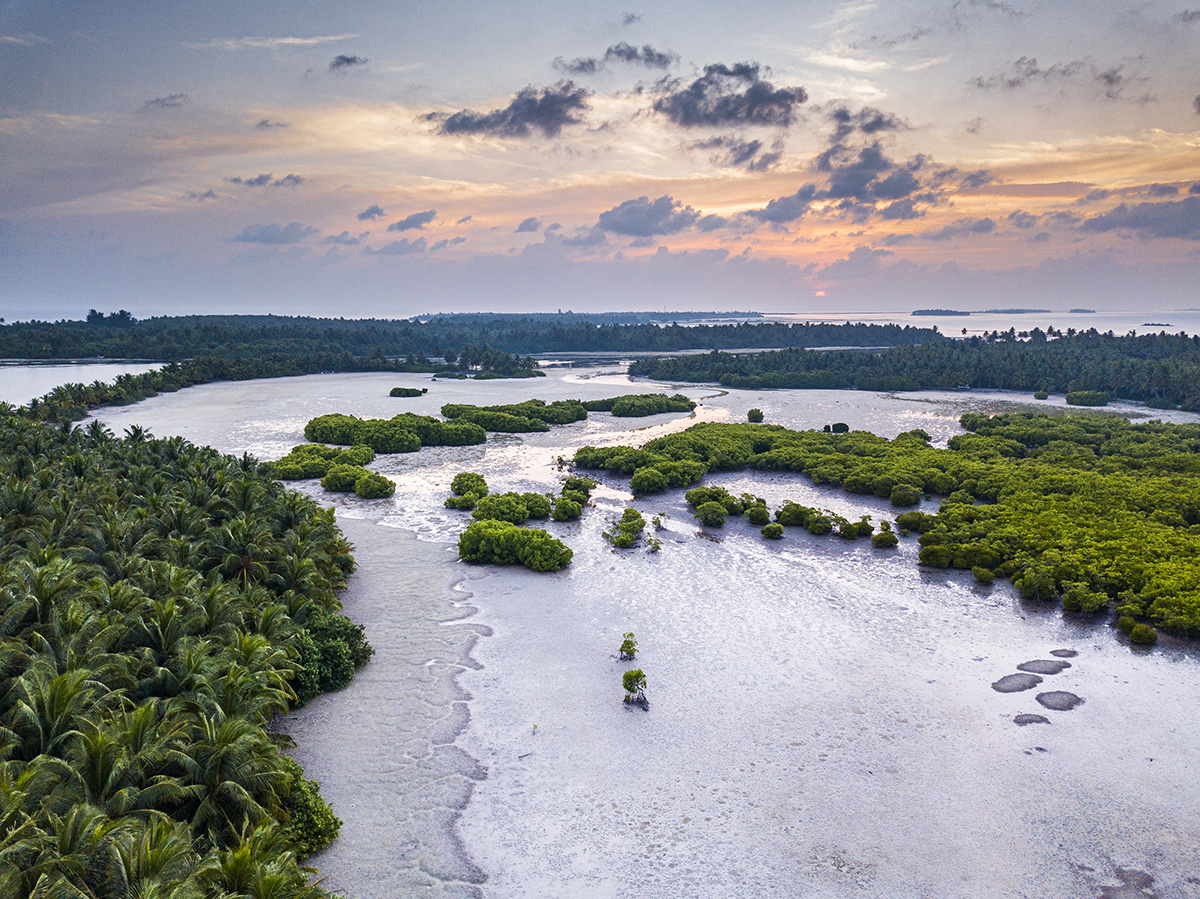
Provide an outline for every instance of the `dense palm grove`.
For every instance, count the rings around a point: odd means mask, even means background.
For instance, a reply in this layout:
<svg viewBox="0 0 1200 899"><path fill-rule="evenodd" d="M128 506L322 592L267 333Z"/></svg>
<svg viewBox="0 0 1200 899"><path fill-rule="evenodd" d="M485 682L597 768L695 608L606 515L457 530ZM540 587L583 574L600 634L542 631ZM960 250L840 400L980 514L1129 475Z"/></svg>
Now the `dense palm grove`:
<svg viewBox="0 0 1200 899"><path fill-rule="evenodd" d="M1101 334L1095 331L1046 334L1036 329L1023 340L1013 331L959 341L934 341L915 346L901 346L877 352L849 351L815 352L797 348L746 356L724 353L638 360L630 367L630 374L677 382L715 382L735 388L792 388L898 390L971 388L1054 392L1103 391L1115 398L1139 400L1161 408L1179 407L1200 412L1200 337L1164 333L1140 336Z"/></svg>
<svg viewBox="0 0 1200 899"><path fill-rule="evenodd" d="M815 346L888 346L941 339L934 329L896 325L751 323L682 325L648 323L643 315L450 315L408 320L358 320L271 316L204 316L158 317L140 321L117 313L107 316L97 313L86 321L28 322L0 326L0 358L40 359L109 357L181 361L200 356L242 360L273 354L304 356L320 353L368 358L377 351L390 358L412 356L459 357L461 348L486 348L511 354L580 351L622 352L720 348ZM677 320L687 322L691 316L682 313Z"/></svg>
<svg viewBox="0 0 1200 899"><path fill-rule="evenodd" d="M628 474L634 493L656 493L694 483L710 472L750 469L804 473L815 483L890 499L895 506L914 506L924 494L944 497L936 515L914 510L898 516L899 527L920 533L920 562L931 567L968 569L982 582L1008 577L1027 599L1061 603L1070 612L1088 615L1114 610L1120 627L1131 630L1142 619L1179 635L1200 636L1200 424L1133 423L1115 416L1053 417L1024 414L994 416L967 414L961 424L973 433L952 437L946 450L932 447L924 431L911 431L890 440L860 431L793 431L773 425L706 423L650 441L640 448L622 446L582 447L574 457L575 466ZM807 525L814 509L793 520L795 504L787 504L775 514L777 523Z"/></svg>
<svg viewBox="0 0 1200 899"><path fill-rule="evenodd" d="M320 897L298 860L334 837L339 823L269 728L272 718L321 691L343 686L371 653L360 628L341 615L337 595L354 563L330 511L264 477L253 458L235 459L177 438L153 439L135 427L118 440L96 422L86 429L54 428L7 413L0 416L0 679L0 895L7 897Z"/></svg>

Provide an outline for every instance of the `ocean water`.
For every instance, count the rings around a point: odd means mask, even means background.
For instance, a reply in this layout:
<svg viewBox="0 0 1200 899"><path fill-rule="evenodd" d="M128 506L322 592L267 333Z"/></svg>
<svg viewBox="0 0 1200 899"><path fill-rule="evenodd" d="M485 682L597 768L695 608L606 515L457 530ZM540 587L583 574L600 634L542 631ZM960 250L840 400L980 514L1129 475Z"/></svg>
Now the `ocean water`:
<svg viewBox="0 0 1200 899"><path fill-rule="evenodd" d="M920 570L911 538L894 551L794 532L769 542L743 521L701 529L677 492L634 502L624 478L605 477L582 521L544 525L575 551L572 567L554 574L462 565L452 549L469 516L440 506L456 471L478 470L495 490L553 490L566 473L557 461L584 444L636 443L705 420L739 421L756 405L771 423L810 428L838 421L888 436L921 426L940 444L957 432L962 411L1012 408L1013 395L807 391L732 392L692 384L679 389L702 402L694 413L624 421L604 414L538 435L494 435L486 445L381 457L371 466L397 481L394 498L370 502L303 488L337 508L362 564L346 596L347 613L365 622L377 655L348 689L316 700L286 723L300 759L345 822L341 839L313 861L346 896L965 897L1195 896L1200 889L1200 792L1195 785L1200 749L1192 731L1200 673L1197 649L1165 637L1154 650L1133 650L1108 627L1022 601L1007 582L981 588L962 573ZM645 392L615 368L554 373L536 382L434 382L416 375L334 375L209 385L98 413L117 432L134 422L231 451L273 459L301 440L307 418L334 410L375 417L406 410L433 414L445 401L490 403ZM895 513L886 502L815 487L800 475L732 473L706 479L778 503L788 499L878 521ZM647 712L623 705L617 645L629 629L636 633L651 706ZM663 549L612 550L600 534L630 504L645 514ZM990 684L1057 650L1073 650L1070 667L1028 692L998 693ZM1045 710L1034 697L1049 689L1073 692L1085 701L1070 711ZM429 395L409 400L386 397L395 384L429 387ZM1048 722L1018 727L1015 716L1035 714Z"/></svg>
<svg viewBox="0 0 1200 899"><path fill-rule="evenodd" d="M119 362L107 363L80 362L51 364L0 363L0 401L22 406L33 399L43 396L55 387L69 383L79 383L90 384L96 381L112 382L120 373L138 374L158 368L160 364L128 363Z"/></svg>

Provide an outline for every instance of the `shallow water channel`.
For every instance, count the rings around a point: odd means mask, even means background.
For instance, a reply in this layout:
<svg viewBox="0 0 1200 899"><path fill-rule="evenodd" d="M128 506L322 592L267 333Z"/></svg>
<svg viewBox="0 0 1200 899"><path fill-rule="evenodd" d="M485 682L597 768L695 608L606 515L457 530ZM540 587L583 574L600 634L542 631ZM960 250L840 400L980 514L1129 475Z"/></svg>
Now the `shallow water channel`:
<svg viewBox="0 0 1200 899"><path fill-rule="evenodd" d="M1200 653L1165 637L1153 651L1135 651L1107 626L1065 618L1057 609L1023 604L1008 582L980 588L964 573L919 570L914 539L894 551L789 531L784 541L766 541L744 521L701 530L677 492L635 503L648 519L658 514L662 552L611 549L600 534L632 502L625 479L607 477L580 522L546 524L576 552L571 568L555 574L464 566L452 547L469 517L440 507L452 475L465 468L483 473L493 490L552 491L563 475L555 461L587 443L634 443L703 420L743 421L748 407L763 408L767 422L802 428L840 421L887 436L921 426L943 445L964 410L1007 407L1005 394L880 394L828 391L732 392L690 385L681 391L704 401L694 414L625 421L604 414L539 435L492 435L487 445L381 457L371 466L399 484L391 500L335 499L312 484L306 490L337 509L361 565L345 597L347 614L365 623L376 654L348 689L316 699L286 722L300 760L345 822L338 842L314 860L330 887L356 899L390 896L966 897L1195 896L1200 892L1200 750L1193 724L1200 687ZM444 402L492 403L645 392L616 369L559 371L536 381L436 382L414 375L327 375L197 387L98 415L118 432L133 422L233 452L275 458L300 441L308 418L334 410L371 418L408 410L433 415ZM815 487L800 475L733 473L705 479L780 504L785 498L877 520L895 514L886 502ZM617 645L629 629L637 634L650 711L623 706ZM1067 661L1032 690L1003 693L991 687L1027 661ZM1071 692L1084 702L1061 712L1039 705L1038 692ZM427 386L427 396L409 400L386 397L394 385Z"/></svg>

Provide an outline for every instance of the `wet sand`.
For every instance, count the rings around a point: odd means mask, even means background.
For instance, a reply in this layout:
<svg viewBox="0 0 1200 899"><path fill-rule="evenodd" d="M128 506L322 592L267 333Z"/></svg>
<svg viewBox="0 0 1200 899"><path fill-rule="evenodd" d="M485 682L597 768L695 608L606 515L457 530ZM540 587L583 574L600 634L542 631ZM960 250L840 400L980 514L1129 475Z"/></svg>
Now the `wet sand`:
<svg viewBox="0 0 1200 899"><path fill-rule="evenodd" d="M326 888L359 899L393 899L397 897L475 897L485 875L468 861L456 834L455 823L485 771L453 742L469 723L468 696L457 684L458 674L475 665L469 653L486 628L468 621L474 611L450 585L462 576L452 547L419 541L408 532L367 521L341 517L338 524L354 546L358 567L343 598L345 613L363 625L376 654L343 691L319 696L287 717L283 729L297 741L293 753L344 823L334 846L307 861L319 869Z"/></svg>

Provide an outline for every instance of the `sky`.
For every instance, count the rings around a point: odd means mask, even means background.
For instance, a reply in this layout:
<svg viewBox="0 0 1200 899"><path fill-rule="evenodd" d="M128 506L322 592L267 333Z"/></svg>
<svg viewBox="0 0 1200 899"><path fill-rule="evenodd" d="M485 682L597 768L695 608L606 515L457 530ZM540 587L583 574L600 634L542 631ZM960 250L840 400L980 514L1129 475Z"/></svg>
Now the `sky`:
<svg viewBox="0 0 1200 899"><path fill-rule="evenodd" d="M740 3L382 2L17 2L0 0L0 315L9 320L81 318L90 307L138 315L254 312L388 318L447 311L751 310L786 313L1021 307L1168 311L1200 305L1200 7L1174 2L982 0Z"/></svg>

